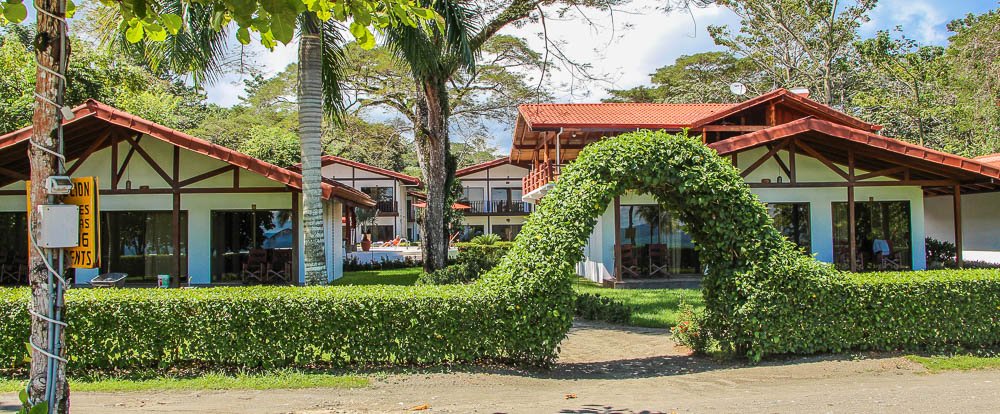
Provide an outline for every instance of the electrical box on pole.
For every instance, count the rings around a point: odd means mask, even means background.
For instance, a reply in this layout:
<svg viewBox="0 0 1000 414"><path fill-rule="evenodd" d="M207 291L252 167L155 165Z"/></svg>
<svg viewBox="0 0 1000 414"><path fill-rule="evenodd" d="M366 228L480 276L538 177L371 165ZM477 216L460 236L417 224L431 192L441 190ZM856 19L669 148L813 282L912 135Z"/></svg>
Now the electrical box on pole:
<svg viewBox="0 0 1000 414"><path fill-rule="evenodd" d="M59 204L61 205L37 205L37 212L39 219L38 238L37 243L39 247L52 249L61 248L77 247L79 243L79 207L75 205Z"/></svg>

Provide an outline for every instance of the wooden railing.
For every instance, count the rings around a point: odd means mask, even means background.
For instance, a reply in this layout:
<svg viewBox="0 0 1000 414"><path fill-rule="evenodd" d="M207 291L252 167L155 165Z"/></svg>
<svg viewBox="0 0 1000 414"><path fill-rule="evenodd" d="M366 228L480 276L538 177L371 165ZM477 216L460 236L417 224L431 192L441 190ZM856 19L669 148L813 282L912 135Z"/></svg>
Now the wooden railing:
<svg viewBox="0 0 1000 414"><path fill-rule="evenodd" d="M510 201L505 200L501 201L460 201L461 203L469 205L470 207L467 213L472 214L526 214L532 212L532 204L521 201Z"/></svg>
<svg viewBox="0 0 1000 414"><path fill-rule="evenodd" d="M376 208L380 214L393 214L397 213L397 204L395 200L381 200L376 202Z"/></svg>
<svg viewBox="0 0 1000 414"><path fill-rule="evenodd" d="M526 176L522 178L522 190L525 195L551 182L553 182L558 178L560 166L552 163L542 163L530 171Z"/></svg>

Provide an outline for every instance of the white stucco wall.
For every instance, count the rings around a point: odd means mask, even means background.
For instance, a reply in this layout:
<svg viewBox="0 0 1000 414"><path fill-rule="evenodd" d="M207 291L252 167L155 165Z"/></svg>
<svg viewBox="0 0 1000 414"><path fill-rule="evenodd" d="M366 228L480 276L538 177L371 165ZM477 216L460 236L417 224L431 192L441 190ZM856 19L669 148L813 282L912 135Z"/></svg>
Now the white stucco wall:
<svg viewBox="0 0 1000 414"><path fill-rule="evenodd" d="M1000 263L1000 193L964 194L961 199L963 242L963 259L968 260L978 260L996 263ZM925 199L925 221L927 237L955 243L954 220L954 201L952 196L938 196Z"/></svg>
<svg viewBox="0 0 1000 414"><path fill-rule="evenodd" d="M189 282L193 285L211 284L211 215L214 210L262 210L291 209L293 192L270 192L266 193L230 193L182 194L180 207L187 215L187 253ZM172 211L173 198L171 194L141 194L111 195L100 195L100 210L105 212L114 211ZM134 190L147 185L151 190L171 188L137 152L132 158L119 183L120 191L128 185ZM111 151L110 147L91 155L73 176L97 176L101 190L111 189ZM209 157L182 149L180 159L180 178L184 180L229 164ZM139 144L170 175L173 164L173 150L171 144L146 135ZM285 186L252 172L240 170L240 187L284 188ZM23 212L25 208L25 195L0 195L0 212ZM190 188L230 187L233 182L233 173L225 173L191 185ZM331 278L339 277L342 272L342 252L337 251L332 261L328 260L328 273ZM77 273L77 283L85 283L100 273L98 269L79 269ZM304 282L304 257L302 253L302 228L299 224L299 282ZM118 145L118 162L122 163L129 149L127 141ZM17 182L1 189L24 191L25 182ZM340 226L327 226L330 233L339 232ZM334 204L338 221L341 203Z"/></svg>
<svg viewBox="0 0 1000 414"><path fill-rule="evenodd" d="M751 188L763 203L797 202L809 203L811 248L816 258L825 262L832 262L834 258L832 208L832 202L847 202L847 187L828 187L824 188ZM906 201L910 203L912 260L913 268L919 270L926 268L924 244L925 230L923 193L919 186L880 186L876 187L855 187L855 201ZM600 217L584 251L585 259L576 266L578 274L596 282L614 276L614 248L616 228L614 206L610 205ZM798 183L819 182L844 182L844 179L815 159L799 154L796 158L796 178ZM759 183L765 178L776 184L780 175L782 182L789 183L789 178L772 158L744 178L747 183ZM738 164L741 170L745 169L766 153L767 149L759 148L738 154ZM656 204L655 199L649 194L640 195L629 193L621 197L621 204ZM787 165L788 159L787 151L778 152ZM870 181L888 181L892 179L881 177ZM857 170L855 174L863 174L867 171Z"/></svg>

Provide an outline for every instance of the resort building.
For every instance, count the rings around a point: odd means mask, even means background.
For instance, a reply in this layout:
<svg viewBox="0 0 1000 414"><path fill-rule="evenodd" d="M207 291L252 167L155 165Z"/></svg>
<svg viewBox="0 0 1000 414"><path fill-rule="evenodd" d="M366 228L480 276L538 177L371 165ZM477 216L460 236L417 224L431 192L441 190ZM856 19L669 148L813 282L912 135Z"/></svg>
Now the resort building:
<svg viewBox="0 0 1000 414"><path fill-rule="evenodd" d="M511 241L519 233L527 215L532 211L533 204L523 201L522 179L529 172L527 168L512 164L507 156L498 159L456 170L456 177L461 181L463 189L463 197L459 202L468 208L463 209L464 219L459 240L466 241L480 234L498 234L502 240Z"/></svg>
<svg viewBox="0 0 1000 414"><path fill-rule="evenodd" d="M575 104L529 104L520 106L509 159L511 163L531 168L522 185L523 200L538 203L557 180L562 166L573 161L586 145L609 136L642 129L676 132L687 130L734 164L754 193L765 203L782 233L815 257L843 269L858 271L878 269L925 269L925 237L930 236L957 241L960 249L997 251L996 206L1000 169L984 160L973 160L881 136L878 127L782 88L737 104L658 104L636 103ZM702 271L696 250L678 218L661 209L651 195L631 193L617 198L601 217L590 238L577 273L592 280L621 283L653 277L681 280L698 280Z"/></svg>
<svg viewBox="0 0 1000 414"><path fill-rule="evenodd" d="M301 218L301 178L300 174L137 117L91 99L74 110L74 117L63 124L67 175L74 177L96 176L99 190L100 268L74 270L75 284L86 284L99 273L117 272L128 273L126 283L153 284L159 275L169 275L170 286L264 283L304 283L304 264ZM31 127L0 136L0 224L3 241L0 257L3 284L25 283L27 243L25 180L29 177L28 149ZM322 184L326 219L327 277L332 280L341 276L344 251L340 225L345 207L374 207L377 203L365 193L340 183L327 181Z"/></svg>
<svg viewBox="0 0 1000 414"><path fill-rule="evenodd" d="M322 174L325 179L363 192L376 202L374 225L369 229L373 243L391 241L397 236L412 240L417 239L418 233L414 231L416 211L413 205L413 197L409 194L422 184L419 178L382 168L332 155L324 155L322 159ZM355 217L348 217L349 221L344 219L345 233L350 244L356 244L362 241L363 223L359 223ZM301 166L294 166L293 170L298 171Z"/></svg>

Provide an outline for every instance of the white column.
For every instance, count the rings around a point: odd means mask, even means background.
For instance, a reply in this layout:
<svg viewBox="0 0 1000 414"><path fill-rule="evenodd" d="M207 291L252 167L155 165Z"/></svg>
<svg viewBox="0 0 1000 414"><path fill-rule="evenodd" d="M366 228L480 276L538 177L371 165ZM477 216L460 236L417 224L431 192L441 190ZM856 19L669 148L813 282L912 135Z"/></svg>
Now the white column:
<svg viewBox="0 0 1000 414"><path fill-rule="evenodd" d="M343 227L341 223L343 215L343 204L337 200L332 203L332 210L330 216L330 220L332 227L332 239L330 244L332 253L327 256L332 258L332 280L340 279L343 275L343 266L345 254L345 247L343 241Z"/></svg>

